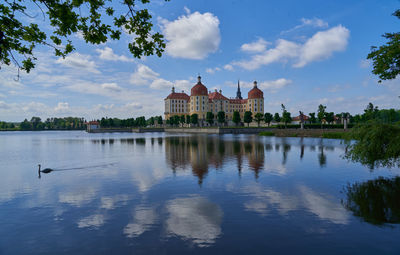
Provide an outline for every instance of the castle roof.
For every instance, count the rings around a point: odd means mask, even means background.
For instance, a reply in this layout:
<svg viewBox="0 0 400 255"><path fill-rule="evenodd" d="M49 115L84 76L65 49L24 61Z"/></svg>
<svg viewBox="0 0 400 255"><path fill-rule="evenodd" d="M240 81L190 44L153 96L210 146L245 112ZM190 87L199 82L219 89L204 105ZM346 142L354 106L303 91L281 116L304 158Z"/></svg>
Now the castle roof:
<svg viewBox="0 0 400 255"><path fill-rule="evenodd" d="M257 83L258 82L254 81L254 86L248 93L248 99L249 99L263 98L263 93L259 88L258 90Z"/></svg>
<svg viewBox="0 0 400 255"><path fill-rule="evenodd" d="M213 92L209 94L208 95L209 99L214 100L228 100L228 98L227 98L220 93L216 91L214 92Z"/></svg>
<svg viewBox="0 0 400 255"><path fill-rule="evenodd" d="M242 104L247 103L247 99L240 99L234 98L236 99L229 99L229 102L233 104Z"/></svg>
<svg viewBox="0 0 400 255"><path fill-rule="evenodd" d="M187 102L190 98L189 95L188 95L185 93L184 92L180 93L172 92L172 93L168 95L166 99L174 99L187 100Z"/></svg>
<svg viewBox="0 0 400 255"><path fill-rule="evenodd" d="M208 94L207 88L201 82L201 78L202 77L198 76L198 82L193 88L192 86L191 92L191 96L207 96Z"/></svg>

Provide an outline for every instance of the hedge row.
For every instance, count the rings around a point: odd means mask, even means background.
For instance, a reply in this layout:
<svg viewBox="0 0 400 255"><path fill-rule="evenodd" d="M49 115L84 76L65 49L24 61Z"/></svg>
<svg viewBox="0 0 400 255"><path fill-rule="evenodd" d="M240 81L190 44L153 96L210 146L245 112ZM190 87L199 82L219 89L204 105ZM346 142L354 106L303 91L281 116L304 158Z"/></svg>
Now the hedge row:
<svg viewBox="0 0 400 255"><path fill-rule="evenodd" d="M298 124L290 124L286 125L280 124L275 126L279 129L282 129L289 128L294 129L300 129L302 125ZM344 129L344 125L342 124L323 124L322 127L324 129ZM321 124L304 124L304 128L307 129L321 129ZM347 127L349 128L351 128L355 125L353 124L348 124Z"/></svg>

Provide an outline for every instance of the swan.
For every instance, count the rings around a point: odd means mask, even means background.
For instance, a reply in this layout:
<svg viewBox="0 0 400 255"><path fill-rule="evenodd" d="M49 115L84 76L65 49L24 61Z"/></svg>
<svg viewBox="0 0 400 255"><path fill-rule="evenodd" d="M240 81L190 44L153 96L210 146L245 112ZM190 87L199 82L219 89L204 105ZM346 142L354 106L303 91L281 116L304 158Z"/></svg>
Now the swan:
<svg viewBox="0 0 400 255"><path fill-rule="evenodd" d="M41 173L39 172L45 173L49 173L53 171L54 171L54 170L50 168L46 168L42 170L41 171L41 166L39 163L38 168L39 166L38 172Z"/></svg>

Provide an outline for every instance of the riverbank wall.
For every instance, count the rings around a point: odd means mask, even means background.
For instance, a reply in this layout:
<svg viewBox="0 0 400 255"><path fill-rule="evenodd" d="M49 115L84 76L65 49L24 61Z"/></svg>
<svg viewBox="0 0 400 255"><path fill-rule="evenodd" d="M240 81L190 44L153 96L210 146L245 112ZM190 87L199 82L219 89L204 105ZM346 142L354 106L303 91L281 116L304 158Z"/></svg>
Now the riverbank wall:
<svg viewBox="0 0 400 255"><path fill-rule="evenodd" d="M210 128L167 128L166 127L165 132L170 133L194 133L215 134L257 134L261 132L270 131L275 130L271 128L236 128L217 127L213 128L212 127Z"/></svg>
<svg viewBox="0 0 400 255"><path fill-rule="evenodd" d="M163 128L136 128L132 129L132 132L137 133L153 132L163 132L166 130Z"/></svg>
<svg viewBox="0 0 400 255"><path fill-rule="evenodd" d="M338 129L274 129L270 131L276 136L279 137L324 137L324 134L335 133L339 133L337 132L343 133L347 132L350 130Z"/></svg>
<svg viewBox="0 0 400 255"><path fill-rule="evenodd" d="M85 130L89 133L115 133L128 132L132 132L132 129L130 128L99 128L95 129Z"/></svg>

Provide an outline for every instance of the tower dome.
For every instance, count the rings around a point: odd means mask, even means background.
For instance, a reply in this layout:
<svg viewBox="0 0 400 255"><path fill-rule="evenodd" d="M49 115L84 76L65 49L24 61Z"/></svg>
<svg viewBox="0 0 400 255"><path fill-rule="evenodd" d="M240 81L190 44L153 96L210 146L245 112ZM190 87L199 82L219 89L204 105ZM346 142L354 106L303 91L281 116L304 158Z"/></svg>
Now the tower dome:
<svg viewBox="0 0 400 255"><path fill-rule="evenodd" d="M207 96L208 94L207 87L202 84L201 81L201 76L198 76L198 83L194 86L192 87L191 92L191 96Z"/></svg>
<svg viewBox="0 0 400 255"><path fill-rule="evenodd" d="M248 99L264 98L263 97L263 93L257 86L257 81L254 81L254 86L248 93Z"/></svg>

